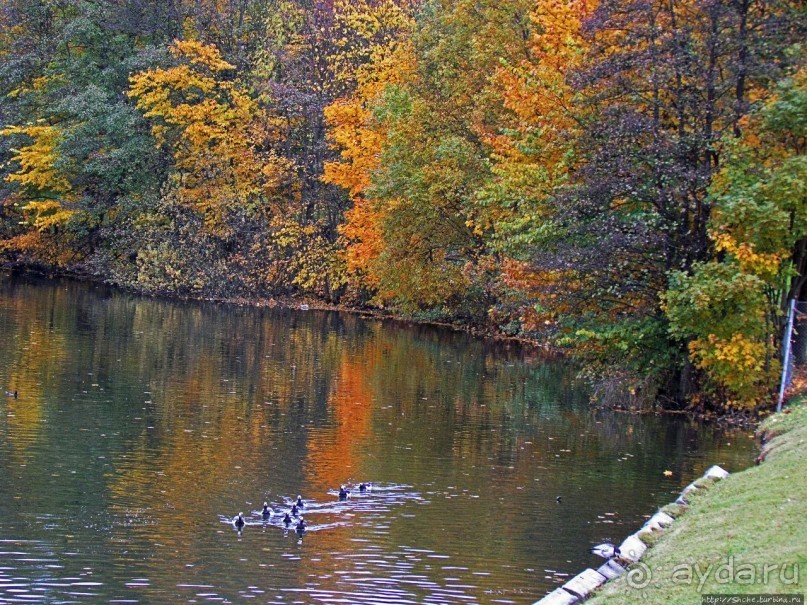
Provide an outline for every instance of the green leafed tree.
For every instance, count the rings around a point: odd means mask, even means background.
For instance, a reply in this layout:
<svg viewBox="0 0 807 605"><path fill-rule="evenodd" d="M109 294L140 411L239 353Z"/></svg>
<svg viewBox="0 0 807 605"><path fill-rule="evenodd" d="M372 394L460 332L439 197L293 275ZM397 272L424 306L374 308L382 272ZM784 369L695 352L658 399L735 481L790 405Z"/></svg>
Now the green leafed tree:
<svg viewBox="0 0 807 605"><path fill-rule="evenodd" d="M779 353L786 310L791 299L803 299L807 268L807 71L802 66L795 74L781 82L761 108L744 121L742 138L727 141L723 167L713 181L710 192L712 211L709 233L718 256L713 260L696 264L692 273L675 272L665 299L671 334L687 343L691 360L704 374L708 392L735 406L752 407L765 401L777 383L780 368Z"/></svg>

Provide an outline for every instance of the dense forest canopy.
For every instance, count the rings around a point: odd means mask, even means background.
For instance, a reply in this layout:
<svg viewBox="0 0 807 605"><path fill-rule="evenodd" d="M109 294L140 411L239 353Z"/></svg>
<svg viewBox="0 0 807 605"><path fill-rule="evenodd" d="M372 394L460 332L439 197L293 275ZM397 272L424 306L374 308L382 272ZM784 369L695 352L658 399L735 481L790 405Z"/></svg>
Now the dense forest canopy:
<svg viewBox="0 0 807 605"><path fill-rule="evenodd" d="M804 6L797 0L4 0L0 9L0 263L80 272L145 292L198 296L307 296L349 305L370 305L425 319L454 321L546 342L577 357L601 401L753 407L766 403L778 376L784 312L790 300L807 298L807 80Z"/></svg>

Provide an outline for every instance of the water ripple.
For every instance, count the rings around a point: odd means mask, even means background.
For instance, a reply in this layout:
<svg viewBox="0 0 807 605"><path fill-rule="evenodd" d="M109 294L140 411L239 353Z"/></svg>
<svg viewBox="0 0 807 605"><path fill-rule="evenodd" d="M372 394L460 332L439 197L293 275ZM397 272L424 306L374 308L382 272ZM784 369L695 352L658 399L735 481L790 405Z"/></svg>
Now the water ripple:
<svg viewBox="0 0 807 605"><path fill-rule="evenodd" d="M625 416L590 410L586 394L571 382L572 369L445 331L362 320L354 316L159 301L83 284L0 278L0 384L19 389L19 399L0 397L0 603L144 603L237 602L382 605L393 604L529 603L585 566L594 564L587 547L610 538L614 542L642 524L643 517L715 462L733 471L752 462L753 441L746 435L726 434L677 419ZM304 494L307 533L282 528L282 515L261 518L262 501L283 514L295 494ZM248 525L239 533L230 523L237 511L245 511ZM357 491L356 480L374 480L370 492ZM339 502L337 488L345 483L352 496Z"/></svg>

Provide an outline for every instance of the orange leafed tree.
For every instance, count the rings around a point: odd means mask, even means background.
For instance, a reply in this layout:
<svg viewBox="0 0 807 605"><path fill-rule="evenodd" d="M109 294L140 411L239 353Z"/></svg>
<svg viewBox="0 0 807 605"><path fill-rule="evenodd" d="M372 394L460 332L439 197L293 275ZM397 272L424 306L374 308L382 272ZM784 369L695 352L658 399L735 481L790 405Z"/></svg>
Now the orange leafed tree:
<svg viewBox="0 0 807 605"><path fill-rule="evenodd" d="M333 59L342 78L355 82L355 90L351 95L337 99L324 110L333 147L340 149L340 160L326 163L323 178L326 182L340 186L349 192L354 206L347 212L341 232L347 241L346 260L351 271L361 273L370 287L378 287L378 279L373 267L383 249L382 226L385 214L382 206L365 192L370 186L373 172L379 168L386 137L386 127L374 114L374 110L382 100L387 87L403 84L414 72L415 59L410 37L414 21L408 5L388 1L375 6L365 2L356 3L340 2L336 4L337 18L345 30L353 31L355 40L344 39Z"/></svg>
<svg viewBox="0 0 807 605"><path fill-rule="evenodd" d="M537 329L537 324L551 321L552 313L544 313L535 309L556 309L557 302L549 299L543 300L541 292L562 281L571 287L570 275L560 272L536 272L529 264L520 260L520 252L553 209L546 200L568 181L578 162L575 145L592 110L581 102L581 96L569 83L569 75L584 64L590 45L583 31L583 23L597 7L598 0L549 0L537 4L531 14L531 37L528 59L502 66L494 76L503 104L515 114L514 126L504 133L488 132L483 135L493 151L495 178L490 181L480 196L485 210L480 212L478 228L490 232L507 258L502 265L504 280L508 285L526 294L528 299L545 302L523 309L521 320L527 330Z"/></svg>

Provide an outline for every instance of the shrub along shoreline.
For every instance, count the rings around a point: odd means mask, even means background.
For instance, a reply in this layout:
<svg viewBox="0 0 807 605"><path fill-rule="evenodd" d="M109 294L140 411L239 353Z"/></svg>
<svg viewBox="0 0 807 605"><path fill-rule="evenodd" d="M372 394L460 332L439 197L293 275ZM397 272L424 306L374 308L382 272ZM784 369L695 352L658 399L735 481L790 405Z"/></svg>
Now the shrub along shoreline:
<svg viewBox="0 0 807 605"><path fill-rule="evenodd" d="M807 393L793 398L783 412L772 415L760 424L758 433L764 444L756 466L732 475L724 481L702 484L703 489L688 493L689 506L683 507L669 506L663 510L676 516L676 521L661 535L648 538L651 546L641 561L626 574L609 583L589 601L593 605L661 603L668 605L691 605L700 603L703 595L804 594L807 587L807 525L806 521L807 483L804 479L804 471L807 466Z"/></svg>

